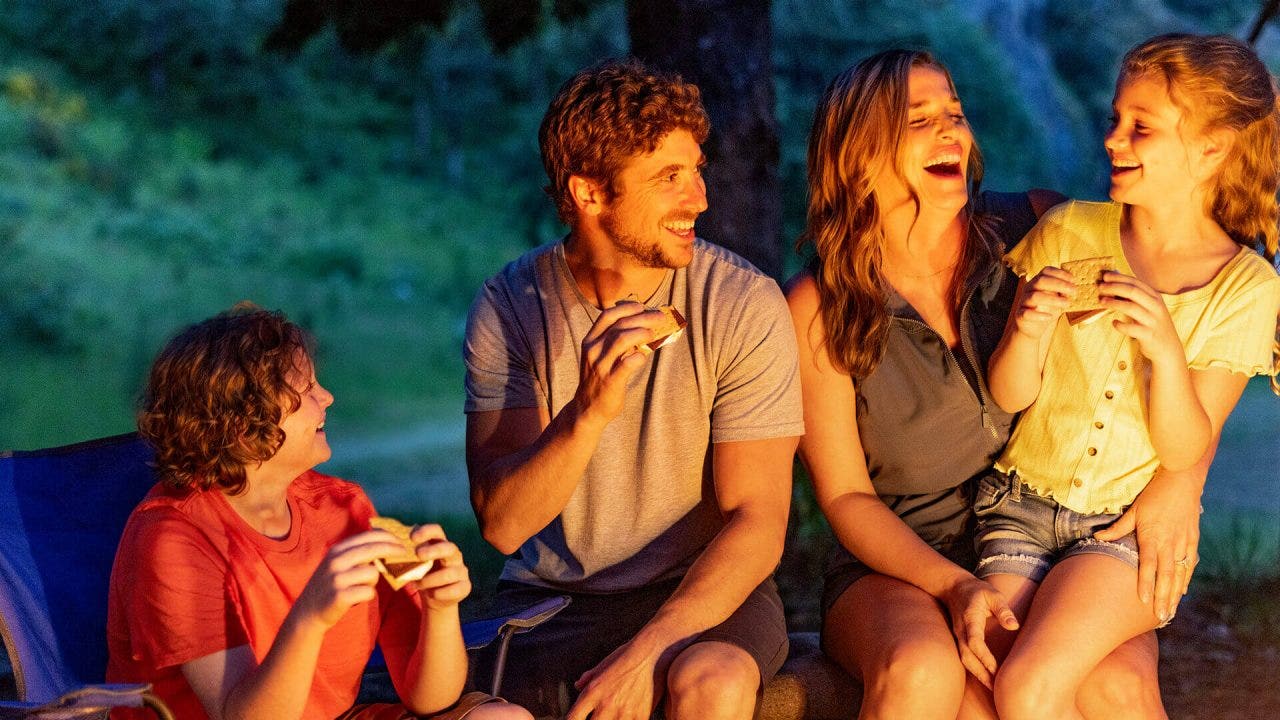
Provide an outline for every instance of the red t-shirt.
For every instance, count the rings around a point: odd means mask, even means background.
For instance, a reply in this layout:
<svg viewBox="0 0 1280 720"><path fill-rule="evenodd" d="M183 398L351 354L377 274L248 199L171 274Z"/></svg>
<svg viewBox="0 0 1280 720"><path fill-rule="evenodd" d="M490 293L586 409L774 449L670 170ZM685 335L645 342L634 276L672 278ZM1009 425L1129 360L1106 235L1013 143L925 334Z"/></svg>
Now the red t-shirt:
<svg viewBox="0 0 1280 720"><path fill-rule="evenodd" d="M107 632L109 653L107 682L149 682L180 718L205 719L208 715L181 673L181 664L210 654L248 644L261 664L292 605L331 546L345 537L368 529L374 508L359 486L312 471L300 475L286 491L292 521L289 536L277 540L260 535L237 514L220 491L178 491L158 483L131 514L118 549L110 582ZM376 600L353 607L325 636L303 718L331 719L348 709L355 700L363 670L378 639L411 648L417 639L421 610L416 594L394 591L380 582ZM136 717L127 711L114 713L113 718Z"/></svg>

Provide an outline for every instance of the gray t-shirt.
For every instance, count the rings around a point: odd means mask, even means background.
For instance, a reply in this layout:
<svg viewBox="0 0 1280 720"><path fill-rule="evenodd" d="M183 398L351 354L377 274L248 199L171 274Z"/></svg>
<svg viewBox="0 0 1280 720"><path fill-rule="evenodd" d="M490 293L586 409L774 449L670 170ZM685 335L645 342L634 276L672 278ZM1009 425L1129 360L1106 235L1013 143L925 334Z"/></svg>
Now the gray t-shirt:
<svg viewBox="0 0 1280 720"><path fill-rule="evenodd" d="M722 526L712 481L711 444L802 435L803 425L794 333L783 297L774 281L731 252L698 239L690 265L670 272L646 305L674 305L689 323L682 337L652 355L647 365L632 378L621 414L607 426L579 484L559 516L530 539L505 565L503 579L580 592L616 592L682 574ZM582 339L600 313L579 291L565 260L562 242L529 251L483 285L471 309L464 348L466 368L466 413L543 406L553 418L573 398L579 382Z"/></svg>

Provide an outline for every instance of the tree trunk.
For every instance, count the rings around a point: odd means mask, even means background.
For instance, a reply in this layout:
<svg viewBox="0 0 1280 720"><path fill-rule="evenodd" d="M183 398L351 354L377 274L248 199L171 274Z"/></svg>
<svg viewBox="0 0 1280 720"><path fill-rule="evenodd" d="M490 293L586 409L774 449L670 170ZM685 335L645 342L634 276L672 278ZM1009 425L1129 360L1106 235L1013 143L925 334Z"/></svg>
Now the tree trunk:
<svg viewBox="0 0 1280 720"><path fill-rule="evenodd" d="M777 277L782 271L781 200L778 176L779 148L771 58L770 0L627 0L627 18L633 54L653 66L675 71L699 86L713 129L704 149L710 163L707 175L709 207L699 224L699 235L741 254L765 272Z"/></svg>

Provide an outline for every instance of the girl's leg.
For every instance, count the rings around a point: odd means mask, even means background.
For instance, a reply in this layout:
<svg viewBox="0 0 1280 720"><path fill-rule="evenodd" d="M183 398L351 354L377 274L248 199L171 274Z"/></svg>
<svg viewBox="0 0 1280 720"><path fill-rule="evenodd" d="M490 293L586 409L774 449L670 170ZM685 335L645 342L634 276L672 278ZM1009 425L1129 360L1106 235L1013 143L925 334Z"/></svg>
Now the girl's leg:
<svg viewBox="0 0 1280 720"><path fill-rule="evenodd" d="M1160 696L1158 673L1158 646L1154 632L1147 632L1126 642L1104 658L1086 677L1077 694L1076 707L1086 720L1167 720ZM1010 599L1011 607L1021 623L1025 621L1037 587L1036 583L1019 576L998 573L986 579ZM995 717L995 710L989 693L984 686L971 679L966 691L961 720ZM1010 633L996 625L988 629L988 643L997 659L1003 661L1018 633Z"/></svg>
<svg viewBox="0 0 1280 720"><path fill-rule="evenodd" d="M1001 720L1031 720L1037 718L1083 718L1076 706L1076 694L1092 670L1118 647L1135 637L1155 628L1159 624L1150 606L1140 602L1136 592L1136 569L1121 560L1101 554L1071 555L1052 569L1036 593L1028 616L995 680L995 701Z"/></svg>
<svg viewBox="0 0 1280 720"><path fill-rule="evenodd" d="M864 693L859 719L899 718L955 720L964 690L966 674L960 662L954 639L942 610L934 598L915 586L874 573L857 581L841 595L826 614L823 631L823 649L852 675L863 679Z"/></svg>

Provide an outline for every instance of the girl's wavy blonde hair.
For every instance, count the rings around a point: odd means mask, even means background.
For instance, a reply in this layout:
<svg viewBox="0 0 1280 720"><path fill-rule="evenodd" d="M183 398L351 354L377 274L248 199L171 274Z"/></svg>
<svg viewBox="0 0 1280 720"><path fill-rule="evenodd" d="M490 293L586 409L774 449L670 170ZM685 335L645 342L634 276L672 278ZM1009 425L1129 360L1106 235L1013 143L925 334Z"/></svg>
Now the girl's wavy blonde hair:
<svg viewBox="0 0 1280 720"><path fill-rule="evenodd" d="M894 48L869 57L832 79L817 107L808 145L808 202L806 227L795 244L801 253L811 246L814 254L808 266L817 284L826 333L825 346L834 367L860 379L875 370L883 356L892 319L887 307L887 286L882 269L885 236L879 209L873 192L876 181L887 167L902 176L900 145L907 125L909 100L908 80L911 69L924 66L941 72L955 91L950 72L928 52ZM955 276L967 279L1000 258L1001 249L994 235L984 230L985 224L969 212L967 240ZM982 156L975 142L971 150L967 171L970 196L975 195L983 173ZM953 301L958 308L967 290L965 281L953 284Z"/></svg>
<svg viewBox="0 0 1280 720"><path fill-rule="evenodd" d="M1171 101L1203 132L1226 129L1236 134L1231 148L1213 180L1205 207L1216 222L1240 245L1260 250L1274 264L1280 232L1280 206L1277 202L1277 191L1280 187L1280 111L1275 80L1250 46L1230 36L1205 36L1186 34L1165 34L1149 39L1130 50L1122 60L1118 86L1136 77L1155 77L1165 81ZM1272 390L1280 393L1280 317L1273 351Z"/></svg>

